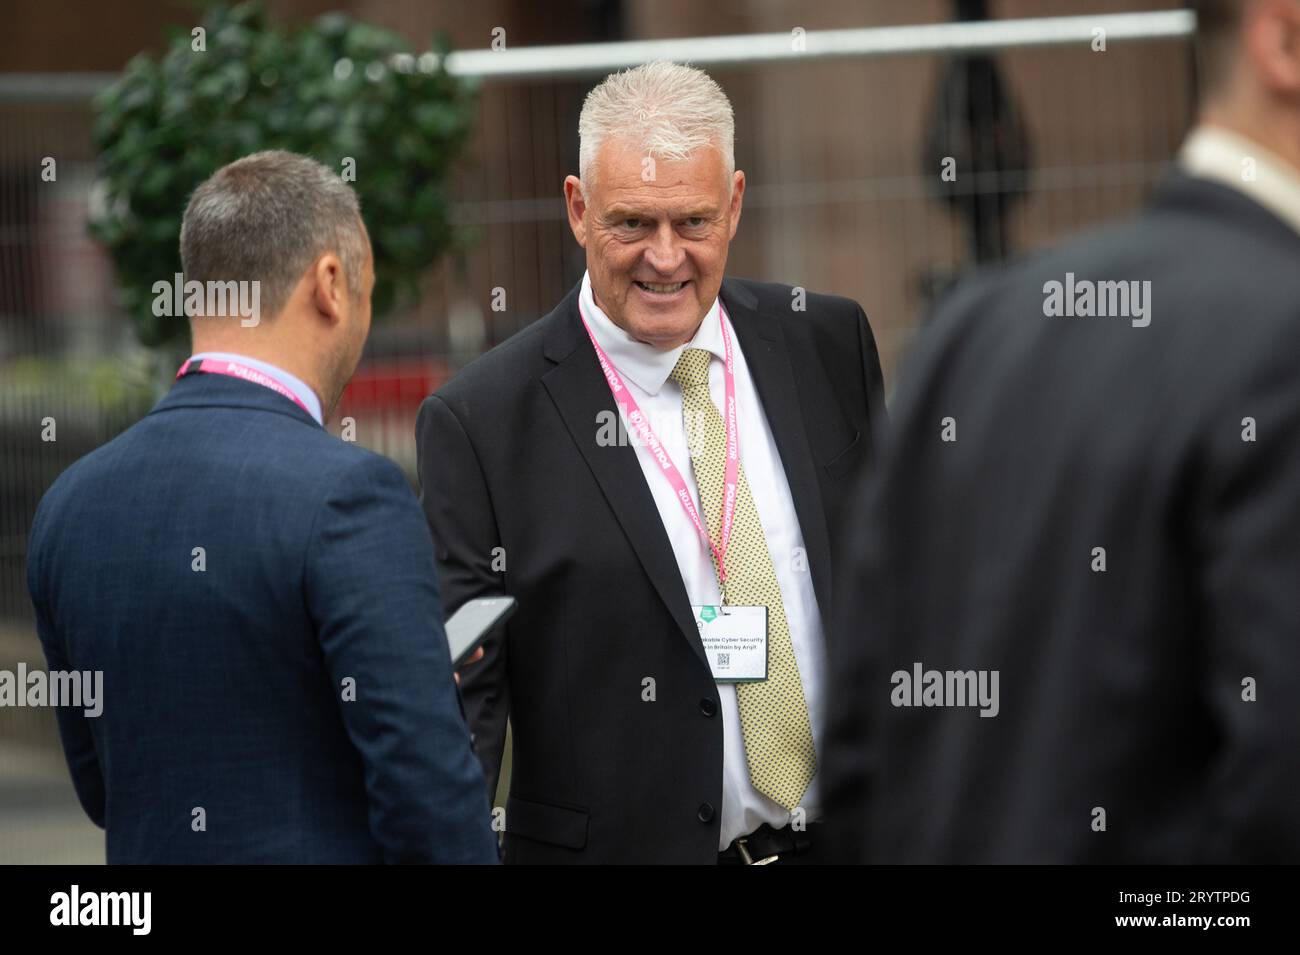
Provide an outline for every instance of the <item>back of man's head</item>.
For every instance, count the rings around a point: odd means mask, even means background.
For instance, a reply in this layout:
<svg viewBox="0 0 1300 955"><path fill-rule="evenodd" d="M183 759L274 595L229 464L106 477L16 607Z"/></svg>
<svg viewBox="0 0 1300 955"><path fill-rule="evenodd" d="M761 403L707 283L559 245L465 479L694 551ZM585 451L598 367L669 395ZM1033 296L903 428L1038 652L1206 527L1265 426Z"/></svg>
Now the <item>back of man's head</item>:
<svg viewBox="0 0 1300 955"><path fill-rule="evenodd" d="M1197 22L1194 44L1202 98L1208 100L1241 94L1243 85L1251 88L1248 92L1263 92L1293 100L1300 91L1300 0L1188 0L1196 14Z"/></svg>
<svg viewBox="0 0 1300 955"><path fill-rule="evenodd" d="M1198 17L1195 44L1199 81L1201 121L1243 134L1300 169L1300 0L1189 0Z"/></svg>
<svg viewBox="0 0 1300 955"><path fill-rule="evenodd" d="M341 177L311 158L282 151L263 151L244 157L219 169L196 189L185 212L180 239L187 307L195 352L230 352L265 360L298 376L317 392L328 415L358 363L370 327L370 294L373 277L369 243L355 192ZM204 309L191 308L191 289L204 300ZM245 305L251 301L256 313L250 320Z"/></svg>
<svg viewBox="0 0 1300 955"><path fill-rule="evenodd" d="M338 176L311 158L283 151L263 151L246 156L219 169L194 192L184 216L180 239L182 261L186 282L258 282L262 315L273 319L284 307L290 295L310 265L324 252L336 253L343 265L349 287L355 296L361 294L366 248L356 193Z"/></svg>

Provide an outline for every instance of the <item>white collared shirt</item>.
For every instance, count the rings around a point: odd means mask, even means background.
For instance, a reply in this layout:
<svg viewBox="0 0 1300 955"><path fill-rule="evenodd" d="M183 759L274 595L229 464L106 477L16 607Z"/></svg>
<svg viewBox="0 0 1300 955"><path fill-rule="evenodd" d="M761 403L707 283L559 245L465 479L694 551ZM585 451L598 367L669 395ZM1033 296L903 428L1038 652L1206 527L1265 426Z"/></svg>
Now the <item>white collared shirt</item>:
<svg viewBox="0 0 1300 955"><path fill-rule="evenodd" d="M244 364L277 380L292 392L303 404L318 424L323 426L321 402L313 389L300 379L281 368L265 361L233 353L215 352L205 352L190 356L191 362L209 359L220 361L231 361Z"/></svg>
<svg viewBox="0 0 1300 955"><path fill-rule="evenodd" d="M1190 133L1179 154L1178 161L1183 170L1190 175L1220 182L1248 196L1300 232L1300 172L1286 160L1249 138L1220 127L1200 125ZM1253 172L1253 178L1244 178L1247 171Z"/></svg>
<svg viewBox="0 0 1300 955"><path fill-rule="evenodd" d="M825 639L801 532L786 474L732 324L727 322L733 350L741 463L763 528L781 594L811 722L814 743L820 764L823 734L821 705L826 668ZM698 510L704 516L686 442L681 387L668 378L685 347L706 349L716 357L710 368L710 391L716 407L724 407L724 370L719 303L715 300L691 343L665 352L637 341L613 323L595 304L588 275L584 275L581 292L582 307L595 338L619 372L683 476ZM724 735L723 790L719 850L765 823L778 828L790 823L790 812L756 791L750 782L734 684L718 684ZM682 508L652 454L636 440L630 428L628 432L671 545L691 605L718 605L722 598L710 552ZM807 822L819 816L818 777L814 777L801 802Z"/></svg>

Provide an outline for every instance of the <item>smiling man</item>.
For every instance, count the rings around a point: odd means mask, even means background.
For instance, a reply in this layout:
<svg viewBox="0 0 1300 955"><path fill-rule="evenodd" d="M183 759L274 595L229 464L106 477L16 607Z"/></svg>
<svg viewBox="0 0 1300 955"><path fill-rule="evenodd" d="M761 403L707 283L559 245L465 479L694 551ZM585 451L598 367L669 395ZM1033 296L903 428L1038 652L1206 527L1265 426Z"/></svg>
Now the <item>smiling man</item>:
<svg viewBox="0 0 1300 955"><path fill-rule="evenodd" d="M831 538L851 475L871 456L883 392L876 347L864 313L854 301L724 276L729 246L740 223L746 176L734 167L732 107L718 85L700 70L658 61L607 78L588 95L580 119L580 175L563 183L570 224L588 264L582 280L549 315L470 365L422 407L418 427L422 500L439 545L439 574L450 610L476 596L505 592L519 599L519 611L488 645L485 660L462 671L462 688L479 755L495 788L508 720L513 728L513 768L506 818L505 858L512 862L805 862L818 860L818 771L825 669L824 623L831 616ZM628 440L610 440L609 421L621 420Z"/></svg>

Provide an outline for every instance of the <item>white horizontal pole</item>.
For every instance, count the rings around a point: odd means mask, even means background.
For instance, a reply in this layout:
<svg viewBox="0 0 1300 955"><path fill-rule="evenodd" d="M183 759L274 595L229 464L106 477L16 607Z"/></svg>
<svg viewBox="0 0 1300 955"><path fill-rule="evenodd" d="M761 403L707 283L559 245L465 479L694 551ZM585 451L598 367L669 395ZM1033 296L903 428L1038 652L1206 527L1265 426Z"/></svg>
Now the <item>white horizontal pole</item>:
<svg viewBox="0 0 1300 955"><path fill-rule="evenodd" d="M1089 46L1102 30L1107 47L1114 43L1185 39L1195 33L1195 14L1189 10L1162 11L1003 20L950 22L918 25L808 31L800 36L790 32L458 51L446 55L446 69L456 76L490 82L534 78L569 78L601 74L657 59L712 66L790 63L833 58L865 59L910 54L953 54L1075 44ZM118 78L114 73L0 73L0 101L78 102L90 98ZM432 70L439 58L428 54L402 57L407 68Z"/></svg>
<svg viewBox="0 0 1300 955"><path fill-rule="evenodd" d="M975 21L919 25L808 31L799 39L792 32L531 47L453 52L446 57L448 73L483 80L528 77L563 77L599 74L658 59L710 66L840 58L873 58L904 54L965 53L1017 48L1092 43L1098 29L1104 32L1107 47L1113 42L1180 39L1194 34L1196 16L1190 9L1122 14L1106 14L1012 20Z"/></svg>

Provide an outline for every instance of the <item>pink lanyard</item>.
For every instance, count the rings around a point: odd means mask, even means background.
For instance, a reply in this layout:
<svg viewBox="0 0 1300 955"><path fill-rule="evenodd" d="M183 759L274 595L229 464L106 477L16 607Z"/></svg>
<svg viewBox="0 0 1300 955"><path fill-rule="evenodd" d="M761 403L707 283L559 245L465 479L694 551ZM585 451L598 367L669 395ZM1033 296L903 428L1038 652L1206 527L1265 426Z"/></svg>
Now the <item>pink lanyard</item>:
<svg viewBox="0 0 1300 955"><path fill-rule="evenodd" d="M197 373L225 375L242 379L264 386L291 400L311 416L310 411L301 399L290 389L278 380L262 372L237 362L204 358L197 365ZM192 360L186 360L178 370L177 379L194 370Z"/></svg>
<svg viewBox="0 0 1300 955"><path fill-rule="evenodd" d="M640 442L651 452L674 491L681 506L714 557L720 582L726 581L725 555L728 548L738 497L739 459L734 364L733 354L724 311L719 301L719 319L724 346L726 451L727 455L720 546L715 544L701 520L684 478L655 434L637 402L597 341L587 321L580 297L579 302L580 316L594 348L613 397Z"/></svg>

